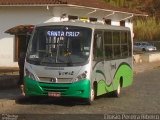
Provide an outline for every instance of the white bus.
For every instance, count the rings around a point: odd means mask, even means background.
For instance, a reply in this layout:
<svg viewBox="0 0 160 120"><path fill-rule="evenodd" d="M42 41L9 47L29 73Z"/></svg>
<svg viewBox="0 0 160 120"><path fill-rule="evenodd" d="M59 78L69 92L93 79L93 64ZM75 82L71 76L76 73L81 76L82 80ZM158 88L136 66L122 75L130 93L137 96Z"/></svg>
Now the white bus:
<svg viewBox="0 0 160 120"><path fill-rule="evenodd" d="M132 60L132 45L131 32L129 28L120 26L112 26L98 23L94 23L63 21L65 22L61 22L45 23L40 25L36 25L29 43L26 58L24 71L25 73L24 79L25 91L26 96L40 96L63 97L70 97L83 98L89 104L98 96L111 92L117 97L120 95L120 91L122 87L126 87L132 84L133 79Z"/></svg>

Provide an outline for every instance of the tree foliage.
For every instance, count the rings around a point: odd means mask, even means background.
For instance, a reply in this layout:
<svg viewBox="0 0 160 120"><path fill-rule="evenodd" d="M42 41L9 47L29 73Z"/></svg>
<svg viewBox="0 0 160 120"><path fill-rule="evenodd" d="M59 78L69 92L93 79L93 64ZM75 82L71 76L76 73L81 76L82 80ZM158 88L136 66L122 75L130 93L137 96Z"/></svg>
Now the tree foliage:
<svg viewBox="0 0 160 120"><path fill-rule="evenodd" d="M140 40L160 40L160 18L159 20L160 16L160 0L103 0L106 2L114 6L119 7L124 7L130 9L135 9L140 11L145 12L149 15L149 17L143 18L134 19L134 27L135 39Z"/></svg>
<svg viewBox="0 0 160 120"><path fill-rule="evenodd" d="M119 7L124 7L133 8L138 6L142 1L143 0L103 0L106 2L114 6Z"/></svg>
<svg viewBox="0 0 160 120"><path fill-rule="evenodd" d="M147 41L160 40L160 31L159 33L160 29L160 22L155 19L157 18L153 17L147 17L149 18L138 19L134 21L134 29L135 39L138 40Z"/></svg>
<svg viewBox="0 0 160 120"><path fill-rule="evenodd" d="M160 4L160 0L104 0L105 2L117 7L124 7L130 9L135 9L145 12L146 12L150 15L153 16L157 15L155 14L160 12L160 6L159 8Z"/></svg>

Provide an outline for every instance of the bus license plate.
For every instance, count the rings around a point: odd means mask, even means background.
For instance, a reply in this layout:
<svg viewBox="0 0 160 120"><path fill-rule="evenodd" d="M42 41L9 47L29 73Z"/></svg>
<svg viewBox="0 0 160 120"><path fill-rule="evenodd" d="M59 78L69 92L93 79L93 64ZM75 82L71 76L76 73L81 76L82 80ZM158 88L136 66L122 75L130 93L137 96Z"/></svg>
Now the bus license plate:
<svg viewBox="0 0 160 120"><path fill-rule="evenodd" d="M61 97L61 93L59 92L48 92L48 96L51 97Z"/></svg>

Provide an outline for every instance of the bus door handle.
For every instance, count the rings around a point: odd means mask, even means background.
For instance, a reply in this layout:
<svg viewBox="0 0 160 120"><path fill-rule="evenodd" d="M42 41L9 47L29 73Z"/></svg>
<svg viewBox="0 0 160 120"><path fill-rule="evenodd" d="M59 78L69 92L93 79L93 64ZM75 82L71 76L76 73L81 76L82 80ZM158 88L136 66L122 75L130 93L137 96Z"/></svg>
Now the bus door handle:
<svg viewBox="0 0 160 120"><path fill-rule="evenodd" d="M118 68L116 67L116 63L114 64L110 64L111 68L111 70L114 69Z"/></svg>

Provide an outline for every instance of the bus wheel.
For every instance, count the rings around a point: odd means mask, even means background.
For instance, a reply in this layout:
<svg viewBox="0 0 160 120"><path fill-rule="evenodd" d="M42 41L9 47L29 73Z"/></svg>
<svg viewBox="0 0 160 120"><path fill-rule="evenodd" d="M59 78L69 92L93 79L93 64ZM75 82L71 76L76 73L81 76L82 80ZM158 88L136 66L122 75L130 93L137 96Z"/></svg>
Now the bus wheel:
<svg viewBox="0 0 160 120"><path fill-rule="evenodd" d="M87 99L87 104L90 105L91 105L95 98L95 91L92 87L90 94L90 98Z"/></svg>
<svg viewBox="0 0 160 120"><path fill-rule="evenodd" d="M120 97L121 90L121 86L119 82L119 84L117 90L113 91L113 96L116 97Z"/></svg>

